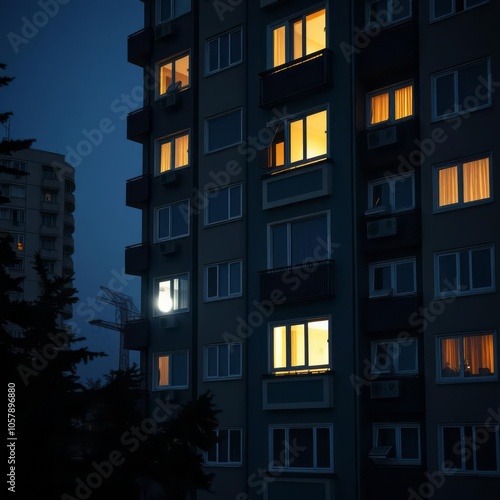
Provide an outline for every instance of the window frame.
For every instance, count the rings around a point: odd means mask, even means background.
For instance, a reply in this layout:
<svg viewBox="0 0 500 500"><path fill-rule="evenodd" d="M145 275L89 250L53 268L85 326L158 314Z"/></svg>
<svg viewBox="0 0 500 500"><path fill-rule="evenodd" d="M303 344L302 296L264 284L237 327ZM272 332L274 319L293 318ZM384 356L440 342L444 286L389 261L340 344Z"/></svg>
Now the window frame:
<svg viewBox="0 0 500 500"><path fill-rule="evenodd" d="M25 248L25 234L14 233L10 233L11 236L13 241L12 242L13 247L14 251L19 252L24 252Z"/></svg>
<svg viewBox="0 0 500 500"><path fill-rule="evenodd" d="M231 68L240 64L243 62L243 27L239 26L214 37L209 38L205 42L205 76L209 76ZM231 62L231 34L239 32L241 33L240 48L240 59L234 62ZM228 34L229 40L229 46L228 50L229 56L229 63L227 66L221 67L220 63L221 41L222 37ZM210 70L210 43L215 41L218 41L217 55L218 65L217 69Z"/></svg>
<svg viewBox="0 0 500 500"><path fill-rule="evenodd" d="M315 424L301 423L295 424L275 424L269 425L269 470L274 471L301 472L319 473L326 472L334 472L334 448L333 427L333 423L317 423ZM290 429L313 429L313 464L317 464L310 467L291 467L290 457L289 448L286 444L290 443ZM318 456L317 443L317 429L328 429L329 435L330 467L317 467ZM284 430L285 437L285 463L280 466L276 465L274 459L274 445L273 430Z"/></svg>
<svg viewBox="0 0 500 500"><path fill-rule="evenodd" d="M205 345L203 350L204 364L204 368L203 372L204 376L204 381L233 380L243 378L243 342L228 342L230 343L209 344ZM232 366L230 349L235 346L239 346L239 368L238 373L231 374L231 368ZM228 375L220 375L220 358L221 354L220 351L221 347L226 347L227 345L228 351L227 353L228 359L227 359ZM209 375L209 349L216 349L217 363L217 375L213 376Z"/></svg>
<svg viewBox="0 0 500 500"><path fill-rule="evenodd" d="M235 260L216 262L218 263L208 264L204 266L204 278L205 276L204 285L204 302L211 302L231 299L241 297L243 294L243 263L242 259L235 259ZM239 264L239 292L231 293L230 289L231 287L231 264ZM228 271L227 274L228 284L228 295L220 295L220 266L227 266ZM217 295L212 297L208 297L209 285L209 269L216 268L217 276L217 282L216 286L217 290Z"/></svg>
<svg viewBox="0 0 500 500"><path fill-rule="evenodd" d="M418 338L416 336L403 339L390 339L371 341L371 362L370 373L378 375L396 375L400 376L411 375L417 375L419 371ZM404 370L399 367L399 359L401 355L401 345L410 342L415 344L415 355L414 364L415 368L410 370ZM385 354L390 358L391 362L389 369L384 369L379 366L377 350L377 347L386 344L394 344L397 348L397 352L392 346L389 351L385 349ZM395 352L396 356L392 356Z"/></svg>
<svg viewBox="0 0 500 500"><path fill-rule="evenodd" d="M325 315L323 316L318 316L279 321L268 323L268 346L269 358L268 363L269 369L269 373L275 375L302 375L309 373L329 372L333 369L332 348L332 320L331 315ZM328 349L328 365L309 365L308 359L309 343L309 323L319 322L320 321L328 321L328 337L327 341ZM304 355L306 364L293 366L291 360L291 326L304 325ZM273 332L275 327L284 327L286 330L286 360L287 366L274 368L274 343Z"/></svg>
<svg viewBox="0 0 500 500"><path fill-rule="evenodd" d="M497 344L497 337L496 330L492 329L487 331L461 333L445 334L436 336L436 381L438 384L471 383L478 383L498 380L498 367ZM493 344L492 351L494 367L494 372L489 375L465 375L464 364L465 364L464 341L467 338L480 336L491 335ZM460 371L458 376L443 376L442 355L442 351L441 340L446 339L459 339Z"/></svg>
<svg viewBox="0 0 500 500"><path fill-rule="evenodd" d="M204 154L210 154L215 153L243 143L243 107L238 107L227 111L213 115L204 119ZM221 147L216 148L212 149L209 148L210 136L210 122L224 116L232 114L233 113L239 113L240 119L240 139L236 142L227 144Z"/></svg>
<svg viewBox="0 0 500 500"><path fill-rule="evenodd" d="M328 24L328 19L329 7L327 3L321 3L314 6L311 6L295 14L268 25L267 32L267 44L268 48L267 65L267 69L273 69L290 64L300 58L309 56L315 53L301 55L299 58L293 58L293 38L290 34L293 29L293 23L301 20L303 26L307 16L325 10L325 46L317 52L328 48L328 33L329 29ZM280 65L274 65L274 31L283 26L285 30L285 62ZM303 44L307 37L303 35ZM302 46L302 52L304 52L304 46Z"/></svg>
<svg viewBox="0 0 500 500"><path fill-rule="evenodd" d="M163 19L160 18L161 12L161 0L155 0L155 25L157 26L162 24L167 23L181 16L190 12L192 7L191 0L171 0L171 16L167 18ZM183 2L188 5L187 10L183 11L177 7L176 9L176 2ZM176 10L180 10L181 10L181 14L177 14ZM186 9L186 6L184 5L183 9Z"/></svg>
<svg viewBox="0 0 500 500"><path fill-rule="evenodd" d="M283 267L299 266L303 264L296 264L291 264L291 251L292 247L290 227L291 224L302 222L322 217L326 217L326 223L327 249L321 248L327 251L327 256L324 260L330 260L332 256L330 217L330 210L324 211L316 212L292 218L272 222L267 224L267 269L277 269L280 267L275 267L273 263L273 253L274 247L272 233L274 227L280 225L287 224L287 265Z"/></svg>
<svg viewBox="0 0 500 500"><path fill-rule="evenodd" d="M435 14L436 0L431 0L429 4L430 12L430 23L441 21L440 20L462 13L480 6L490 2L490 0L484 0L480 3L476 5L469 7L466 6L468 0L464 0L463 9L459 11L456 10L456 0L452 1L452 12L436 17Z"/></svg>
<svg viewBox="0 0 500 500"><path fill-rule="evenodd" d="M414 295L418 292L416 266L416 256L411 256L398 259L394 259L374 262L369 264L369 298L372 299L390 297L397 297ZM397 276L396 271L399 264L413 263L413 281L414 287L413 291L398 293L396 288L397 286ZM374 290L374 271L379 268L391 266L391 288L378 291Z"/></svg>
<svg viewBox="0 0 500 500"><path fill-rule="evenodd" d="M415 176L413 171L409 173L392 175L389 177L375 179L368 181L368 210L372 209L378 206L386 206L384 205L379 205L375 206L373 203L373 187L387 183L389 184L390 200L389 206L391 215L392 214L402 213L415 210L416 203L415 190ZM411 178L412 184L412 193L411 208L406 208L398 209L395 207L396 187L401 178L405 178L406 179Z"/></svg>
<svg viewBox="0 0 500 500"><path fill-rule="evenodd" d="M8 196L12 198L26 199L27 193L27 189L26 185L14 184L10 184L9 187L9 192ZM17 194L14 194L16 190L20 190L22 193L21 197Z"/></svg>
<svg viewBox="0 0 500 500"><path fill-rule="evenodd" d="M243 462L243 429L238 427L222 427L224 428L219 428L213 431L216 435L215 451L216 459L215 461L211 461L208 459L210 450L204 453L205 457L205 465L212 467L237 467L242 466ZM230 461L231 452L230 454L231 446L231 432L235 431L239 432L239 439L240 443L239 447L240 453L240 461ZM227 444L227 454L228 460L227 462L219 461L219 448L220 444L218 440L221 431L227 431L227 437L228 435Z"/></svg>
<svg viewBox="0 0 500 500"><path fill-rule="evenodd" d="M444 251L434 253L434 283L435 297L460 296L474 295L484 293L491 293L496 291L495 276L495 244L485 244L471 247L467 247ZM468 290L460 290L461 283L457 282L457 289L440 291L440 273L439 258L443 256L456 255L455 266L457 280L460 281L460 253L465 252L469 253L468 259L469 263L469 282L473 284L472 267L472 252L478 250L490 249L491 283L493 284L489 287L471 288ZM449 282L451 281L446 278Z"/></svg>
<svg viewBox="0 0 500 500"><path fill-rule="evenodd" d="M168 172L178 171L191 166L191 136L190 129L182 131L155 139L154 143L155 165L155 177L160 176ZM188 150L188 161L186 165L176 167L175 164L176 146L175 144L176 140L187 136ZM161 167L162 160L161 149L163 145L170 143L170 168L162 172Z"/></svg>
<svg viewBox="0 0 500 500"><path fill-rule="evenodd" d="M492 476L496 476L500 475L500 428L499 424L494 424L486 418L486 422L478 423L460 423L438 424L438 445L439 467L440 471L455 475ZM477 451L482 447L476 442L477 436L475 432L476 428L487 428L489 432L494 434L496 453L497 468L495 471L481 470L477 470ZM460 442L456 442L453 447L454 454L460 458L461 468L448 468L444 465L449 461L445 460L444 430L448 428L460 428ZM471 443L465 436L465 427L473 427L473 440ZM467 454L472 460L474 469L466 469L464 462ZM460 444L460 453L454 451L458 444ZM470 453L464 452L466 450Z"/></svg>
<svg viewBox="0 0 500 500"><path fill-rule="evenodd" d="M169 316L169 315L186 313L190 311L191 298L190 273L186 272L187 273L180 273L172 275L168 275L154 278L153 281L153 317L160 317ZM159 286L161 282L168 281L172 282L175 278L180 279L184 279L187 283L186 298L187 296L187 307L183 308L173 309L173 308L165 312L160 310L158 305L159 293ZM172 293L172 288L170 288L170 292ZM172 287L171 283L170 287Z"/></svg>
<svg viewBox="0 0 500 500"><path fill-rule="evenodd" d="M166 205L159 206L154 208L154 242L159 243L165 241L169 241L183 238L191 236L190 235L191 207L188 199L185 200L181 200L177 202ZM170 233L172 233L172 211L171 207L176 207L185 204L187 209L187 219L186 223L187 227L187 232L174 236L160 237L160 229L159 225L160 221L160 211L168 209L168 215L169 221Z"/></svg>
<svg viewBox="0 0 500 500"><path fill-rule="evenodd" d="M488 108L492 106L492 84L491 57L484 57L431 74L431 105L432 111L431 122L435 122L448 119L455 116L466 115L472 112ZM487 65L487 82L488 98L486 103L473 108L460 109L458 90L458 76L460 71L481 63L486 61ZM454 111L440 115L437 114L437 79L448 76L453 74Z"/></svg>
<svg viewBox="0 0 500 500"><path fill-rule="evenodd" d="M177 390L188 389L190 383L189 370L190 358L188 349L171 351L159 352L153 353L153 357L152 370L153 368L152 387L152 391ZM171 357L182 354L186 356L186 385L159 385L159 370L158 361L160 357ZM170 358L169 363L169 371L168 378L172 379L172 361Z"/></svg>
<svg viewBox="0 0 500 500"><path fill-rule="evenodd" d="M415 80L412 79L369 92L366 95L366 123L368 129L380 128L386 126L392 125L406 121L411 120L415 118ZM395 118L395 92L399 90L411 86L412 88L412 114L398 119ZM389 115L387 120L371 123L372 105L372 98L383 95L388 93L389 105L388 112Z"/></svg>
<svg viewBox="0 0 500 500"><path fill-rule="evenodd" d="M385 446L378 444L378 433L380 429L395 429L396 448L395 450L396 458L385 458L383 462L392 465L420 465L422 460L421 432L419 423L407 422L402 423L382 422L372 423L372 429L373 447ZM418 458L402 458L402 437L401 430L403 429L417 429L418 433Z"/></svg>
<svg viewBox="0 0 500 500"><path fill-rule="evenodd" d="M216 189L206 190L204 192L204 197L206 201L206 206L204 212L204 223L205 227L226 223L242 219L243 215L243 194L242 183L239 183L231 185L225 186ZM227 206L228 218L218 220L213 222L209 222L210 200L215 197L219 196L222 191L227 191ZM231 191L237 188L239 189L240 204L239 209L239 215L231 216ZM211 196L213 192L214 196Z"/></svg>
<svg viewBox="0 0 500 500"><path fill-rule="evenodd" d="M168 95L190 89L192 84L191 77L191 51L186 51L176 55L156 62L155 66L157 86L156 87L156 101L163 99ZM176 76L177 76L176 65L178 61L186 57L188 58L188 69L187 67L188 75L188 81L187 85L184 85L169 92L168 89L179 81ZM172 63L172 71L173 77L170 86L166 87L165 92L161 94L161 71L163 67L168 65Z"/></svg>
<svg viewBox="0 0 500 500"><path fill-rule="evenodd" d="M477 155L453 162L448 162L433 166L433 203L434 213L439 213L453 210L457 210L483 204L494 202L493 176L492 159L491 152L486 155ZM484 159L488 159L489 163L489 186L490 190L489 197L468 202L463 201L464 196L463 181L463 165L465 164ZM440 191L439 178L439 171L457 166L458 187L458 203L439 206L439 195Z"/></svg>
<svg viewBox="0 0 500 500"><path fill-rule="evenodd" d="M413 4L412 0L406 0L409 4L409 9L410 13L409 16L400 19L394 20L394 2L398 3L398 0L385 0L387 3L387 7L385 11L388 15L387 22L383 23L376 21L370 21L372 9L371 10L371 5L376 2L381 0L366 0L365 9L365 17L366 19L365 30L368 30L379 27L384 28L408 21L413 18Z"/></svg>

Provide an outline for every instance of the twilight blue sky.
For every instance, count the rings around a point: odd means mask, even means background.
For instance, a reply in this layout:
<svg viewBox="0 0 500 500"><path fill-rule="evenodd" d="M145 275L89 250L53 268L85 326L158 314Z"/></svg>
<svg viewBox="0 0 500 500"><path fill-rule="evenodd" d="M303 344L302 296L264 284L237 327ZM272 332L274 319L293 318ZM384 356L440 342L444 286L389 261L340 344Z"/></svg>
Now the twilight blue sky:
<svg viewBox="0 0 500 500"><path fill-rule="evenodd" d="M140 242L140 211L125 206L125 180L141 173L141 145L126 140L126 112L141 106L141 69L127 62L127 36L143 26L143 4L138 0L0 0L0 61L8 65L5 75L15 76L14 82L0 90L0 110L15 112L11 124L11 139L37 138L33 148L62 153L76 169L76 193L75 272L80 301L76 306L73 319L90 349L106 351L110 356L101 361L95 361L79 370L83 378L99 376L118 365L118 333L93 327L86 322L95 317L114 321L114 308L108 305L101 311L96 311L95 301L100 285L112 287L132 296L139 308L140 278L130 276L123 278L124 246Z"/></svg>

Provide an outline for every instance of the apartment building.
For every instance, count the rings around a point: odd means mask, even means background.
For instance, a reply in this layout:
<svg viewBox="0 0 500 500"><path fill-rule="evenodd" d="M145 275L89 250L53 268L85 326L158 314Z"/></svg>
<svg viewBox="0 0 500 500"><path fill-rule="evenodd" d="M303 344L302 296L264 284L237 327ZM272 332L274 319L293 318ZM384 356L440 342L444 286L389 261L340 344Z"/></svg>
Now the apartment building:
<svg viewBox="0 0 500 500"><path fill-rule="evenodd" d="M497 146L495 122L500 106L495 91L500 80L499 35L493 24L500 7L493 1L400 0L321 2L298 0L222 1L144 0L144 28L128 38L128 61L144 68L145 105L128 116L128 138L143 144L143 163L136 178L127 181L127 205L142 210L142 241L126 250L126 271L142 277L142 320L129 323L126 334L127 347L138 350L152 405L156 397L185 401L210 389L221 412L217 447L205 455L206 471L216 473L213 490L219 499L342 499L497 498L500 488L499 395L496 290L497 216L493 170Z"/></svg>
<svg viewBox="0 0 500 500"><path fill-rule="evenodd" d="M40 284L37 273L33 266L35 253L39 252L50 275L68 276L73 272L74 268L72 256L74 252L73 234L75 229L75 222L73 214L75 207L75 169L64 160L64 155L35 149L29 149L17 152L10 156L0 158L0 164L4 167L0 173L0 232L9 233L13 239L13 248L17 257L16 263L10 270L13 276L24 276L23 291L19 299L34 300L40 295ZM72 307L69 303L63 313L63 319L69 319L72 315Z"/></svg>

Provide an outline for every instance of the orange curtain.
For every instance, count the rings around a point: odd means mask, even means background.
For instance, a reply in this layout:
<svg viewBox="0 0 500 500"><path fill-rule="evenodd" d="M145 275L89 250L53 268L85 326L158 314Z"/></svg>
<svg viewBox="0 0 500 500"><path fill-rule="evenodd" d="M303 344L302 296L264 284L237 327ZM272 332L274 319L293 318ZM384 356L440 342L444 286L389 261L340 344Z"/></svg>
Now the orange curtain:
<svg viewBox="0 0 500 500"><path fill-rule="evenodd" d="M466 337L464 337L464 357L467 370L467 364L471 365L470 366L471 375L480 375L479 369L487 367L492 375L495 369L494 362L494 357L493 334L488 334L484 335L477 335Z"/></svg>
<svg viewBox="0 0 500 500"><path fill-rule="evenodd" d="M443 168L438 171L439 207L457 203L458 203L458 168L454 165L453 167Z"/></svg>
<svg viewBox="0 0 500 500"><path fill-rule="evenodd" d="M371 97L371 124L376 124L385 121L389 120L389 96L388 92L383 94L377 95Z"/></svg>
<svg viewBox="0 0 500 500"><path fill-rule="evenodd" d="M162 356L158 358L158 386L169 386L169 356Z"/></svg>
<svg viewBox="0 0 500 500"><path fill-rule="evenodd" d="M398 120L403 118L408 117L413 115L413 86L411 85L406 87L395 90L394 96L395 102L395 119Z"/></svg>
<svg viewBox="0 0 500 500"><path fill-rule="evenodd" d="M464 203L485 199L490 197L489 166L489 158L485 158L463 164L463 181Z"/></svg>
<svg viewBox="0 0 500 500"><path fill-rule="evenodd" d="M460 369L460 343L458 338L451 338L447 339L441 339L441 367L443 370L450 369L459 373Z"/></svg>

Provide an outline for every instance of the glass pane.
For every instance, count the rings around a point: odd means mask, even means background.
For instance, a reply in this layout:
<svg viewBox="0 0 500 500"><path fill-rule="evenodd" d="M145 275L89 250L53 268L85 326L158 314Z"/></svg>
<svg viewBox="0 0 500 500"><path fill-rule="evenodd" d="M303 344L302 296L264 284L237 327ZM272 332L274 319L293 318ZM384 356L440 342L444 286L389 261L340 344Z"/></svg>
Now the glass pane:
<svg viewBox="0 0 500 500"><path fill-rule="evenodd" d="M229 458L228 454L228 450L229 446L228 439L229 438L227 430L219 430L218 441L218 463L227 463Z"/></svg>
<svg viewBox="0 0 500 500"><path fill-rule="evenodd" d="M441 375L443 378L454 377L460 377L461 362L460 339L456 338L447 338L445 339L441 339L440 343L441 357Z"/></svg>
<svg viewBox="0 0 500 500"><path fill-rule="evenodd" d="M214 346L215 347L207 347L207 377L218 377L218 363L217 359L218 355L218 347Z"/></svg>
<svg viewBox="0 0 500 500"><path fill-rule="evenodd" d="M394 180L395 200L395 210L403 210L410 209L414 208L413 193L413 186L414 176L409 176L407 177L399 177Z"/></svg>
<svg viewBox="0 0 500 500"><path fill-rule="evenodd" d="M454 166L451 167L439 169L438 174L439 206L443 206L458 203L458 168Z"/></svg>
<svg viewBox="0 0 500 500"><path fill-rule="evenodd" d="M218 279L217 266L211 266L207 268L207 298L218 297Z"/></svg>
<svg viewBox="0 0 500 500"><path fill-rule="evenodd" d="M385 93L375 96L371 96L371 119L370 123L374 124L378 123L389 120L389 93Z"/></svg>
<svg viewBox="0 0 500 500"><path fill-rule="evenodd" d="M287 366L286 345L286 327L282 326L273 328L273 369L284 368Z"/></svg>
<svg viewBox="0 0 500 500"><path fill-rule="evenodd" d="M208 151L212 151L233 145L241 142L241 136L242 132L241 127L241 111L239 110L208 120Z"/></svg>
<svg viewBox="0 0 500 500"><path fill-rule="evenodd" d="M166 238L170 238L170 207L158 210L158 239Z"/></svg>
<svg viewBox="0 0 500 500"><path fill-rule="evenodd" d="M289 264L288 259L288 252L287 229L287 224L283 224L272 227L271 232L272 230L271 238L272 236L272 257L271 268L277 268L286 266Z"/></svg>
<svg viewBox="0 0 500 500"><path fill-rule="evenodd" d="M436 113L437 117L446 115L457 111L455 107L455 101L456 99L454 87L454 74L453 73L442 76L435 77L435 89L436 93L435 97Z"/></svg>
<svg viewBox="0 0 500 500"><path fill-rule="evenodd" d="M291 331L291 367L301 366L305 366L305 329L303 324L298 325L292 325L290 329Z"/></svg>
<svg viewBox="0 0 500 500"><path fill-rule="evenodd" d="M306 55L319 51L326 48L326 22L325 9L321 10L306 16Z"/></svg>
<svg viewBox="0 0 500 500"><path fill-rule="evenodd" d="M229 440L230 444L229 459L230 462L241 462L241 431L237 430L230 430L229 433Z"/></svg>
<svg viewBox="0 0 500 500"><path fill-rule="evenodd" d="M463 193L464 203L490 198L490 186L489 163L489 157L475 161L466 163L463 164Z"/></svg>
<svg viewBox="0 0 500 500"><path fill-rule="evenodd" d="M304 148L303 125L303 120L301 119L290 123L290 161L293 163L304 159Z"/></svg>
<svg viewBox="0 0 500 500"><path fill-rule="evenodd" d="M492 276L491 253L490 248L471 251L472 269L472 289L487 288L492 286Z"/></svg>
<svg viewBox="0 0 500 500"><path fill-rule="evenodd" d="M162 143L160 147L160 173L166 172L171 169L171 141L167 141L169 142Z"/></svg>
<svg viewBox="0 0 500 500"><path fill-rule="evenodd" d="M179 289L177 293L179 302L179 309L188 309L189 305L189 280L187 276L182 276L184 277L179 278Z"/></svg>
<svg viewBox="0 0 500 500"><path fill-rule="evenodd" d="M275 67L284 64L286 61L286 57L285 26L281 26L273 30L273 67Z"/></svg>
<svg viewBox="0 0 500 500"><path fill-rule="evenodd" d="M372 192L372 207L384 206L391 207L390 196L390 186L389 182L381 182L383 183L378 183L371 186Z"/></svg>
<svg viewBox="0 0 500 500"><path fill-rule="evenodd" d="M293 24L293 59L301 58L303 54L303 21L299 20Z"/></svg>
<svg viewBox="0 0 500 500"><path fill-rule="evenodd" d="M322 111L306 117L306 150L307 159L315 158L317 157L326 155L327 151L327 111Z"/></svg>
<svg viewBox="0 0 500 500"><path fill-rule="evenodd" d="M494 346L493 335L489 334L483 335L476 335L464 337L464 360L465 376L486 376L493 375L495 370L494 363Z"/></svg>
<svg viewBox="0 0 500 500"><path fill-rule="evenodd" d="M396 22L403 19L410 18L412 14L411 9L411 0L398 0L397 2L393 2L392 12L393 16L393 21Z"/></svg>
<svg viewBox="0 0 500 500"><path fill-rule="evenodd" d="M470 252L466 251L459 252L459 290L465 291L471 289L471 279L470 260L469 262L470 256Z"/></svg>
<svg viewBox="0 0 500 500"><path fill-rule="evenodd" d="M285 429L273 429L272 434L272 455L273 467L285 467L286 463L285 440Z"/></svg>
<svg viewBox="0 0 500 500"><path fill-rule="evenodd" d="M329 347L328 338L329 334L328 329L328 320L324 320L320 321L308 322L308 367L329 365Z"/></svg>
<svg viewBox="0 0 500 500"><path fill-rule="evenodd" d="M452 14L454 10L453 9L453 1L455 0L434 0L434 18L438 18L447 15Z"/></svg>
<svg viewBox="0 0 500 500"><path fill-rule="evenodd" d="M326 216L322 216L295 222L291 224L291 264L294 265L303 263L308 260L316 260L316 253L322 241L324 245L327 241L327 233Z"/></svg>
<svg viewBox="0 0 500 500"><path fill-rule="evenodd" d="M456 450L460 450L460 446L459 443L462 443L461 432L460 427L446 427L442 429L443 437L443 456L444 462L453 463L455 468L462 469L461 460L461 455L456 454Z"/></svg>
<svg viewBox="0 0 500 500"><path fill-rule="evenodd" d="M160 95L165 94L170 86L173 82L173 65L171 62L160 67Z"/></svg>
<svg viewBox="0 0 500 500"><path fill-rule="evenodd" d="M313 437L313 428L291 428L289 431L289 439L288 448L292 450L301 450L300 452L296 451L292 454L290 452L290 468L310 468L314 466L313 456L314 458Z"/></svg>
<svg viewBox="0 0 500 500"><path fill-rule="evenodd" d="M158 359L158 386L170 386L170 374L169 370L170 358L169 356L159 356Z"/></svg>
<svg viewBox="0 0 500 500"><path fill-rule="evenodd" d="M238 186L230 188L229 193L230 198L229 215L230 218L236 218L241 216L241 186Z"/></svg>
<svg viewBox="0 0 500 500"><path fill-rule="evenodd" d="M210 72L219 69L219 40L218 39L211 41L208 45L208 49L209 65L208 69Z"/></svg>
<svg viewBox="0 0 500 500"><path fill-rule="evenodd" d="M171 207L172 219L172 237L176 237L180 236L187 235L189 231L188 218L188 209L187 202L175 205Z"/></svg>
<svg viewBox="0 0 500 500"><path fill-rule="evenodd" d="M189 164L189 137L187 134L182 136L175 138L175 151L174 164L175 168L183 167Z"/></svg>
<svg viewBox="0 0 500 500"><path fill-rule="evenodd" d="M226 220L229 218L228 207L228 201L229 191L226 189L219 189L221 190L210 191L206 193L208 201L208 224Z"/></svg>
<svg viewBox="0 0 500 500"><path fill-rule="evenodd" d="M395 121L403 118L408 117L413 115L413 86L409 84L409 86L395 90L394 95L395 117Z"/></svg>
<svg viewBox="0 0 500 500"><path fill-rule="evenodd" d="M386 265L384 266L379 266L373 269L373 290L376 291L388 290L392 289L391 270L391 265Z"/></svg>
<svg viewBox="0 0 500 500"><path fill-rule="evenodd" d="M396 458L396 430L393 428L379 428L377 431L377 446L391 446L391 449L388 454L386 458Z"/></svg>
<svg viewBox="0 0 500 500"><path fill-rule="evenodd" d="M370 2L370 6L369 21L371 23L381 23L384 27L388 22L388 11L387 0L378 0Z"/></svg>
<svg viewBox="0 0 500 500"><path fill-rule="evenodd" d="M218 266L219 270L219 297L227 297L229 293L229 265L225 263Z"/></svg>
<svg viewBox="0 0 500 500"><path fill-rule="evenodd" d="M226 34L220 37L220 69L227 68L225 67L229 66L230 48L229 46L230 40L229 34Z"/></svg>
<svg viewBox="0 0 500 500"><path fill-rule="evenodd" d="M400 372L411 371L417 371L417 340L406 340L398 343L399 351L398 362L399 366L398 368Z"/></svg>
<svg viewBox="0 0 500 500"><path fill-rule="evenodd" d="M230 362L229 369L229 375L241 375L241 344L234 344L229 346L229 358Z"/></svg>
<svg viewBox="0 0 500 500"><path fill-rule="evenodd" d="M331 468L331 455L330 432L330 428L316 428L317 463L317 467L324 468Z"/></svg>
<svg viewBox="0 0 500 500"><path fill-rule="evenodd" d="M230 263L230 294L237 294L241 293L241 262Z"/></svg>
<svg viewBox="0 0 500 500"><path fill-rule="evenodd" d="M396 290L398 294L407 293L411 293L416 291L415 280L415 264L412 262L408 262L406 263L396 264Z"/></svg>
<svg viewBox="0 0 500 500"><path fill-rule="evenodd" d="M457 290L458 283L457 268L456 263L457 255L453 254L446 255L440 255L438 258L439 288L439 293L450 291Z"/></svg>
<svg viewBox="0 0 500 500"><path fill-rule="evenodd" d="M460 109L471 110L479 106L487 104L489 98L478 99L476 90L478 86L485 86L481 82L488 81L488 65L486 60L458 70L458 91L459 107Z"/></svg>
<svg viewBox="0 0 500 500"><path fill-rule="evenodd" d="M481 471L497 471L497 441L496 434L499 430L495 431L493 428L477 427L475 429L476 459L476 470Z"/></svg>
<svg viewBox="0 0 500 500"><path fill-rule="evenodd" d="M242 60L242 32L243 31L239 30L234 32L230 34L230 64L234 64Z"/></svg>
<svg viewBox="0 0 500 500"><path fill-rule="evenodd" d="M229 347L226 345L223 345L219 346L219 376L223 377L227 377L229 373Z"/></svg>
<svg viewBox="0 0 500 500"><path fill-rule="evenodd" d="M159 6L158 10L159 18L158 22L160 23L165 21L171 18L172 16L172 0L159 0Z"/></svg>
<svg viewBox="0 0 500 500"><path fill-rule="evenodd" d="M188 361L187 352L172 354L172 386L187 386L187 365Z"/></svg>
<svg viewBox="0 0 500 500"><path fill-rule="evenodd" d="M187 55L175 61L175 82L181 82L181 88L189 86L189 55ZM168 86L167 89L168 91Z"/></svg>
<svg viewBox="0 0 500 500"><path fill-rule="evenodd" d="M418 428L401 428L401 459L419 459L419 435Z"/></svg>
<svg viewBox="0 0 500 500"><path fill-rule="evenodd" d="M381 342L376 344L375 349L375 355L374 364L376 368L376 371L387 372L394 372L394 358L397 353L397 348L395 342Z"/></svg>
<svg viewBox="0 0 500 500"><path fill-rule="evenodd" d="M158 283L158 310L163 313L166 313L172 311L173 303L171 295L171 280L166 280L168 281L163 281Z"/></svg>

